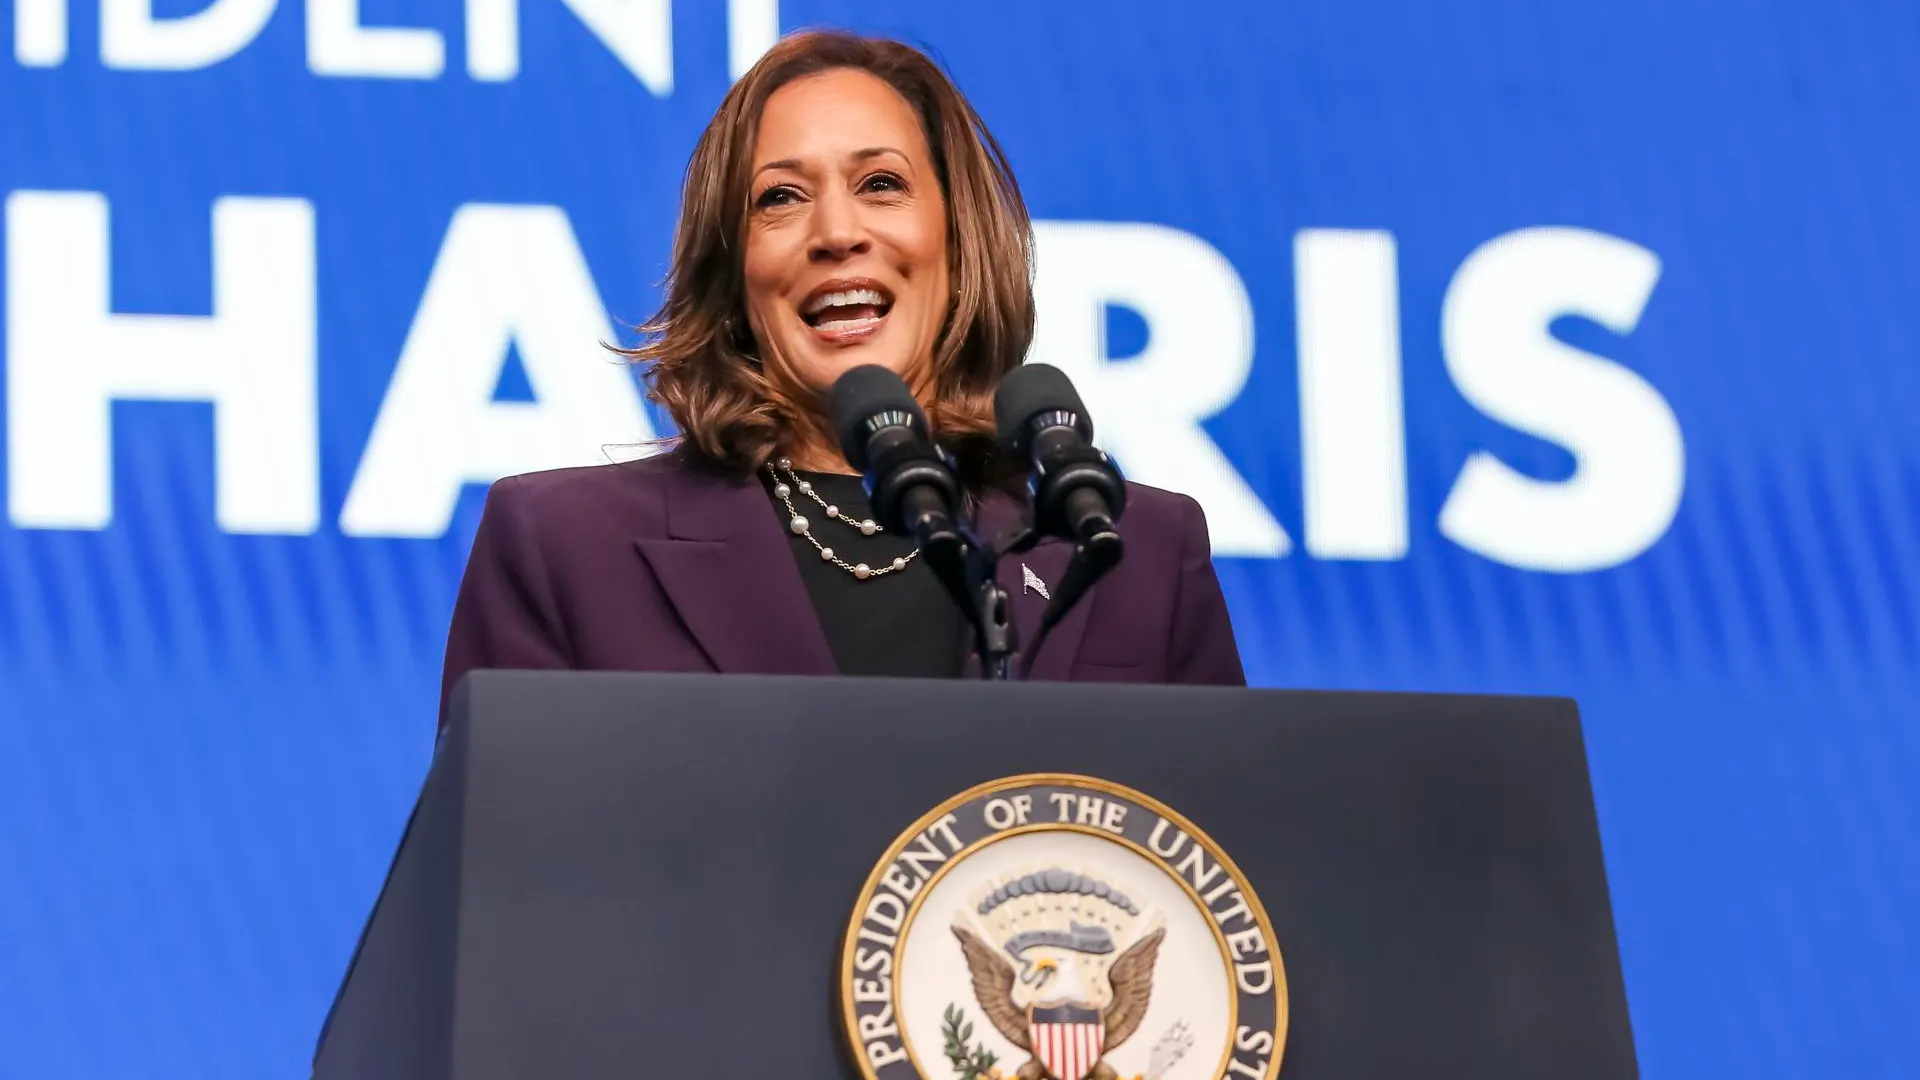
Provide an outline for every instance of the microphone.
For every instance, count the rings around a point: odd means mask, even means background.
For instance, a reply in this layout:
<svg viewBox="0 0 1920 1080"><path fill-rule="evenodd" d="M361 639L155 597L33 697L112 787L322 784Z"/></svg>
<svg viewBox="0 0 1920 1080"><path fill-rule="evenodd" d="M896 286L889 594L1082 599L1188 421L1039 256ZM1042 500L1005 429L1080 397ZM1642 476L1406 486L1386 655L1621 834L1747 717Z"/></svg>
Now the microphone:
<svg viewBox="0 0 1920 1080"><path fill-rule="evenodd" d="M850 369L837 379L828 396L828 415L846 460L863 474L877 523L894 532L913 535L923 560L970 622L983 676L1007 678L1015 634L1005 592L994 579L991 551L976 544L961 520L962 496L950 458L930 441L928 421L903 380L891 370L872 364Z"/></svg>
<svg viewBox="0 0 1920 1080"><path fill-rule="evenodd" d="M995 393L995 413L1000 440L1029 468L1034 534L1065 539L1075 544L1074 553L1043 614L1035 638L1021 662L1021 678L1027 677L1051 631L1092 586L1121 561L1125 548L1114 524L1125 511L1126 483L1109 457L1092 445L1093 423L1068 377L1056 368L1042 364L1026 364L1003 377Z"/></svg>
<svg viewBox="0 0 1920 1080"><path fill-rule="evenodd" d="M962 493L949 461L932 443L926 418L904 381L892 371L877 365L861 365L841 375L828 393L828 414L846 460L863 474L877 523L889 531L915 537L925 558L939 571L958 566L970 545L957 520Z"/></svg>
<svg viewBox="0 0 1920 1080"><path fill-rule="evenodd" d="M1064 372L1049 365L1033 363L1017 368L1001 380L994 399L999 438L1031 470L1030 487L1034 511L1034 527L1037 533L1072 541L1091 557L1119 562L1121 541L1113 525L1125 511L1126 489L1120 473L1109 457L1092 445L1093 425L1082 401Z"/></svg>

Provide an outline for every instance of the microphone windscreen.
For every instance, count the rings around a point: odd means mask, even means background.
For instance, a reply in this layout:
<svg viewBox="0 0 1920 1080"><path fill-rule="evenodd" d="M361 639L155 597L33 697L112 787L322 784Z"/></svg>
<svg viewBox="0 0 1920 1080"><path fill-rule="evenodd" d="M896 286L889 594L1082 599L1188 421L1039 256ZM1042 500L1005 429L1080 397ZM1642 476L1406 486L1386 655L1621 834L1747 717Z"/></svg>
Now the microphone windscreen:
<svg viewBox="0 0 1920 1080"><path fill-rule="evenodd" d="M1028 423L1036 415L1053 412L1071 413L1074 417L1073 425L1085 440L1091 441L1093 436L1091 421L1077 392L1064 372L1047 364L1030 363L1017 368L1002 379L995 393L995 418L1000 439L1024 458L1028 450L1026 443L1032 433Z"/></svg>
<svg viewBox="0 0 1920 1080"><path fill-rule="evenodd" d="M828 416L843 453L849 464L863 472L868 468L867 449L869 438L878 427L893 424L907 425L924 438L927 432L926 420L906 383L893 371L878 365L862 365L849 370L837 379L828 394Z"/></svg>

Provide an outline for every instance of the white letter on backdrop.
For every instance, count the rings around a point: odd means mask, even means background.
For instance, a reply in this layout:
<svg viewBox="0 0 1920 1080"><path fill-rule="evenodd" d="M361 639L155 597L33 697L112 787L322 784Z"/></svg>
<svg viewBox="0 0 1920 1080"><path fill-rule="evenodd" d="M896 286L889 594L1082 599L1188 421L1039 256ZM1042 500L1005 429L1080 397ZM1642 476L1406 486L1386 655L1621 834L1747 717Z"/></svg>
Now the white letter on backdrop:
<svg viewBox="0 0 1920 1080"><path fill-rule="evenodd" d="M68 15L67 0L14 0L14 49L16 60L22 67L58 68L66 60L68 51Z"/></svg>
<svg viewBox="0 0 1920 1080"><path fill-rule="evenodd" d="M671 13L669 0L564 0L567 6L657 98L672 94L674 83L672 60Z"/></svg>
<svg viewBox="0 0 1920 1080"><path fill-rule="evenodd" d="M445 46L441 33L427 28L369 27L360 24L359 0L306 0L307 55L310 72L325 76L431 80L443 74Z"/></svg>
<svg viewBox="0 0 1920 1080"><path fill-rule="evenodd" d="M216 0L195 14L173 18L154 18L151 0L101 0L100 47L103 64L109 68L151 70L190 70L204 68L234 55L256 38L273 13L277 0Z"/></svg>
<svg viewBox="0 0 1920 1080"><path fill-rule="evenodd" d="M518 0L465 0L467 72L475 81L504 82L516 79L520 69Z"/></svg>
<svg viewBox="0 0 1920 1080"><path fill-rule="evenodd" d="M461 206L452 220L341 516L342 532L357 536L436 537L446 531L462 488L518 472L606 461L606 447L647 441L655 437L627 368L600 343L614 341L613 331L566 214L558 207L477 205ZM510 345L516 347L536 401L494 401L494 394Z"/></svg>
<svg viewBox="0 0 1920 1080"><path fill-rule="evenodd" d="M307 534L318 528L319 502L313 209L304 200L222 197L213 205L213 316L115 315L110 308L108 202L96 192L21 192L7 199L7 358L9 514L15 525L28 528L101 529L110 524L113 501L111 407L115 400L208 401L214 403L217 524L229 532Z"/></svg>
<svg viewBox="0 0 1920 1080"><path fill-rule="evenodd" d="M1290 549L1289 538L1200 424L1233 402L1248 377L1254 356L1251 305L1237 273L1218 251L1199 238L1169 227L1147 224L1036 222L1036 298L1040 318L1030 359L1058 366L1074 380L1095 420L1097 440L1114 454L1133 480L1191 494L1207 512L1214 553L1224 556L1281 556ZM1105 309L1109 304L1137 311L1150 329L1146 349L1136 357L1110 363L1105 332Z"/></svg>
<svg viewBox="0 0 1920 1080"><path fill-rule="evenodd" d="M673 88L670 0L562 0L632 73L659 98L670 95ZM477 81L501 82L514 80L520 72L519 0L466 0L468 72ZM737 55L740 45L730 37L730 50ZM778 0L756 0L770 5Z"/></svg>
<svg viewBox="0 0 1920 1080"><path fill-rule="evenodd" d="M745 74L757 60L777 42L780 35L778 0L728 0L728 16L729 68L731 77L736 80Z"/></svg>
<svg viewBox="0 0 1920 1080"><path fill-rule="evenodd" d="M1684 444L1676 417L1663 397L1640 375L1617 363L1562 343L1550 335L1549 324L1559 316L1582 316L1622 335L1633 331L1662 270L1655 253L1619 238L1583 229L1550 227L1511 232L1479 246L1455 273L1442 306L1442 334L1446 366L1462 394L1479 410L1504 424L1562 445L1575 456L1575 473L1566 481L1546 482L1519 473L1484 451L1470 456L1438 519L1442 533L1470 550L1516 567L1559 572L1593 571L1620 564L1641 554L1665 533L1677 512L1684 484Z"/></svg>
<svg viewBox="0 0 1920 1080"><path fill-rule="evenodd" d="M1295 237L1296 308L1306 551L1318 559L1402 559L1408 552L1407 487L1395 240L1390 232L1355 230L1301 230Z"/></svg>

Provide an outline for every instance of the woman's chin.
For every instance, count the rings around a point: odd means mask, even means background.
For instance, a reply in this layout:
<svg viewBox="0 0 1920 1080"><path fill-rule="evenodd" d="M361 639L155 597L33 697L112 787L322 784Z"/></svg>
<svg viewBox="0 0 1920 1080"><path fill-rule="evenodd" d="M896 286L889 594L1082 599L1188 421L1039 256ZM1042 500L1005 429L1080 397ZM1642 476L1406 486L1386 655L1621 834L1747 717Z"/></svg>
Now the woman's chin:
<svg viewBox="0 0 1920 1080"><path fill-rule="evenodd" d="M820 383L819 389L824 392L845 372L857 366L879 365L905 377L912 365L899 355L899 351L874 338L867 339L824 347L816 342L807 352L813 380Z"/></svg>

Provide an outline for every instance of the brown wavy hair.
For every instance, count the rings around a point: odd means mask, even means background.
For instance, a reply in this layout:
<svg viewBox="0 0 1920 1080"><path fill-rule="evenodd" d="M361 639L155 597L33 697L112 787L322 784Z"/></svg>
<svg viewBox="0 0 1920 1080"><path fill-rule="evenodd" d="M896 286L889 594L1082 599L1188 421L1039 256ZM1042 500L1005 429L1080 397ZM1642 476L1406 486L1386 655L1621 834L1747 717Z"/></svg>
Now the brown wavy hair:
<svg viewBox="0 0 1920 1080"><path fill-rule="evenodd" d="M949 273L954 292L948 317L935 343L925 406L935 438L959 460L963 480L971 490L998 482L991 394L1002 376L1021 363L1033 337L1032 236L1028 212L1002 150L975 110L936 63L911 45L845 33L813 31L789 35L774 46L730 89L700 139L689 162L662 307L640 327L643 342L621 353L645 365L649 398L663 406L679 428L678 451L744 476L792 443L798 431L822 425L805 403L793 400L766 375L747 327L743 264L753 152L764 107L775 91L798 78L831 70L856 69L873 74L899 92L919 116L946 204Z"/></svg>

